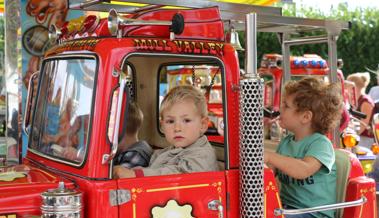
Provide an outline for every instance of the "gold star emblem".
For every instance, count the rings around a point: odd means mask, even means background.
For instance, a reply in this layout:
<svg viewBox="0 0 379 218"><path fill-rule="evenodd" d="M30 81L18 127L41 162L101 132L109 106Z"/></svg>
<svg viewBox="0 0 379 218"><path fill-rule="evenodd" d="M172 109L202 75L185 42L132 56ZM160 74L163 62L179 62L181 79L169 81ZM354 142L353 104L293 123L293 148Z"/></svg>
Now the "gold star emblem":
<svg viewBox="0 0 379 218"><path fill-rule="evenodd" d="M152 209L152 212L153 218L194 218L191 214L192 210L192 206L188 204L181 206L174 200L169 200L166 205L167 206L161 207L157 206Z"/></svg>

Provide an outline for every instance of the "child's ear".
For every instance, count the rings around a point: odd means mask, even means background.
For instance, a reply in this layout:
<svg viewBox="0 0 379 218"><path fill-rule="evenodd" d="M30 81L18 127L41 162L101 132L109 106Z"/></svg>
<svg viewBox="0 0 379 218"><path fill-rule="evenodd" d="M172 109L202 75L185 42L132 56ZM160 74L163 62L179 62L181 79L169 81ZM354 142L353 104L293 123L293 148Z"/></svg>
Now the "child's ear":
<svg viewBox="0 0 379 218"><path fill-rule="evenodd" d="M207 131L208 127L209 118L207 117L203 117L201 120L201 133L203 134Z"/></svg>
<svg viewBox="0 0 379 218"><path fill-rule="evenodd" d="M164 134L164 126L163 128L164 124L163 126L163 121L161 118L159 121L160 126L159 124L159 128Z"/></svg>
<svg viewBox="0 0 379 218"><path fill-rule="evenodd" d="M306 123L311 122L313 117L313 113L309 110L308 110L304 112L303 117L303 121Z"/></svg>

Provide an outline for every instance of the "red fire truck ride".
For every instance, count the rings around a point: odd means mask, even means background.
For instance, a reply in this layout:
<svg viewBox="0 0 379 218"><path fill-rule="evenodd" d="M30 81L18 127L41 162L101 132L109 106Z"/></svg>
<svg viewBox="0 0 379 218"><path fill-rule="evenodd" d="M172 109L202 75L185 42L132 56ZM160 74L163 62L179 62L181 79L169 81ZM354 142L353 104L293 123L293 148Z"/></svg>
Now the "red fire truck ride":
<svg viewBox="0 0 379 218"><path fill-rule="evenodd" d="M108 18L104 19L91 15L70 21L62 29L51 34L59 43L47 52L39 71L30 79L27 110L24 121L24 126L29 138L27 154L21 165L0 168L0 217L26 217L30 216L57 217L139 217L224 217L234 218L245 217L283 217L287 214L296 214L335 209L339 217L364 218L376 218L375 182L364 175L358 160L347 152L336 150L336 160L338 175L337 204L291 210L283 210L273 172L263 165L263 80L257 75L256 31L278 33L282 38L284 67L289 63L289 46L301 41L306 43L315 39L297 38L296 31L312 31L323 32L327 35L320 40L329 44L331 72L336 72L336 42L338 34L349 25L345 22L287 17L281 15L281 9L201 0L183 1L139 0L137 5L112 5L121 15L111 9ZM217 109L209 112L219 115L206 134L216 151L220 167L220 171L118 179L112 178L113 159L120 139L124 134L126 105L132 100L138 103L144 114L144 122L140 131L140 137L156 148L168 146L159 127L158 113L160 101L171 87L186 83L202 88L212 104L218 104ZM244 29L246 35L246 72L242 75L234 42L226 42L226 35ZM71 9L90 10L109 10L107 2L97 0L71 5ZM175 71L189 70L190 77L172 79ZM65 156L63 150L74 147L77 152L74 156ZM329 81L336 82L336 73L332 73ZM61 141L61 137L71 139Z"/></svg>

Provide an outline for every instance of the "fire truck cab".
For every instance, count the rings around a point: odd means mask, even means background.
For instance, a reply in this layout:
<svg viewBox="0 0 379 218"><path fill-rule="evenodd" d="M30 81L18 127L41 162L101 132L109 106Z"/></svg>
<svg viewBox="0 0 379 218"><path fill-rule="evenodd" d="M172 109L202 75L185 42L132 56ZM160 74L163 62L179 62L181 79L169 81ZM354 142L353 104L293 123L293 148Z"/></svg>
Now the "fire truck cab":
<svg viewBox="0 0 379 218"><path fill-rule="evenodd" d="M150 5L116 7L127 14L121 16L114 10L110 10L108 20L92 15L71 21L55 35L58 44L47 52L40 69L32 78L29 87L29 102L24 125L29 137L28 152L21 165L0 168L0 216L11 216L73 214L77 217L235 217L282 217L286 214L333 209L337 209L338 217L376 217L375 182L364 176L361 166L355 157L342 151L336 152L339 171L338 204L295 210L282 209L278 190L272 170L263 167L263 83L257 74L255 41L257 31L280 32L282 28L292 31L299 28L309 29L313 25L315 29L325 28L333 48L338 32L348 27L345 22L303 19L284 17L276 8L250 7L245 5L203 1L177 2L170 5L165 1L156 0L152 1L142 0L136 2ZM169 89L185 83L201 88L207 98L211 120L206 136L215 149L219 164L219 170L212 172L199 172L147 177L112 179L113 160L120 139L125 134L126 108L131 101L137 102L144 114L144 122L139 137L157 149L168 146L160 129L158 113L160 102ZM247 52L246 74L241 75L238 60L238 54L232 44L225 41L225 22L242 21L246 24ZM107 5L98 0L98 4L80 4L71 7L80 9L103 10ZM70 200L56 201L79 192L83 198L80 204L70 205ZM238 30L245 27L236 22L233 27ZM285 34L287 42L291 42L288 30ZM172 9L164 6L180 7ZM40 198L49 195L53 198Z"/></svg>

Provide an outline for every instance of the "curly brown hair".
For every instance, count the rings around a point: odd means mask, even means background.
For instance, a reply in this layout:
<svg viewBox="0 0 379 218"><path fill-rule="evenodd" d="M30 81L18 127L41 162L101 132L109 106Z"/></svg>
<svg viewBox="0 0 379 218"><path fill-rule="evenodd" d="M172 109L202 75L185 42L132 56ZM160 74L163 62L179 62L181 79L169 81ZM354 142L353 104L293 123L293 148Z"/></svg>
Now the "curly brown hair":
<svg viewBox="0 0 379 218"><path fill-rule="evenodd" d="M328 84L321 80L314 77L307 77L297 81L291 81L286 84L285 89L284 96L294 96L294 106L296 106L298 112L311 111L313 115L312 118L312 127L314 131L324 134L336 126L341 117L343 104L343 98L342 98L340 85L337 83Z"/></svg>

